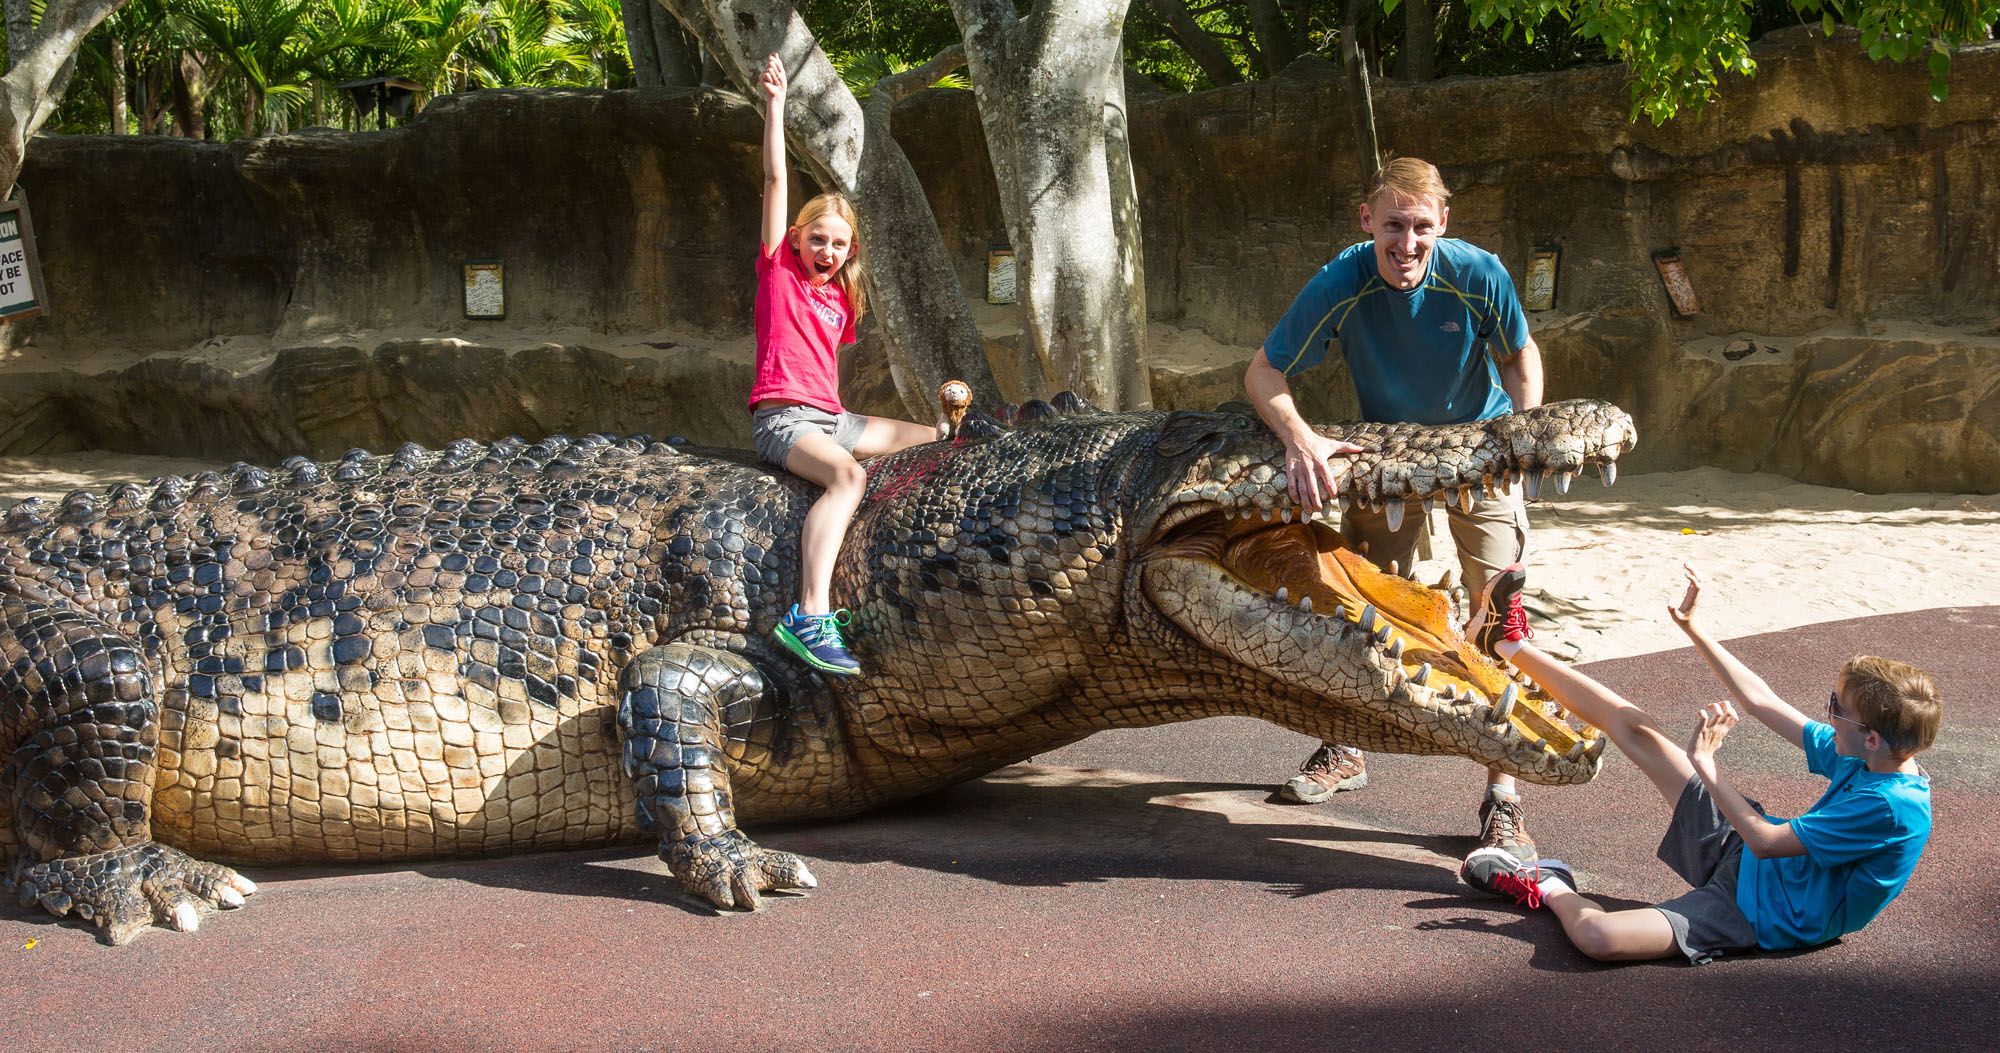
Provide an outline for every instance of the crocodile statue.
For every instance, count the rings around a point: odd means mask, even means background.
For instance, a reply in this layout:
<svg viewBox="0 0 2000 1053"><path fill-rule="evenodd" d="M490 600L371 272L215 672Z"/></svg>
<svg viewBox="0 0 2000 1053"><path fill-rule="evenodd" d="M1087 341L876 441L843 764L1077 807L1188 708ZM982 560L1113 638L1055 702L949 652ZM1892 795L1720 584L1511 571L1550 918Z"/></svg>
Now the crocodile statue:
<svg viewBox="0 0 2000 1053"><path fill-rule="evenodd" d="M978 776L1102 730L1240 713L1376 751L1461 755L1541 783L1583 783L1599 769L1604 739L1466 645L1446 594L1377 569L1338 542L1335 509L1292 508L1278 441L1245 413L1100 413L1033 403L1010 428L975 413L955 437L875 460L834 581L835 600L851 607L861 678L829 680L784 656L766 636L797 590L796 537L816 490L745 456L631 437L472 442L212 473L16 505L0 526L0 856L21 903L84 919L117 944L156 924L188 931L212 908L238 906L256 886L223 864L382 861L614 843L652 836L681 887L721 908L756 908L760 893L817 885L804 859L756 845L737 823L848 815ZM1636 432L1628 415L1602 402L1564 402L1470 426L1325 426L1371 451L1347 460L1341 500L1398 505L1570 478L1588 462L1609 482Z"/></svg>

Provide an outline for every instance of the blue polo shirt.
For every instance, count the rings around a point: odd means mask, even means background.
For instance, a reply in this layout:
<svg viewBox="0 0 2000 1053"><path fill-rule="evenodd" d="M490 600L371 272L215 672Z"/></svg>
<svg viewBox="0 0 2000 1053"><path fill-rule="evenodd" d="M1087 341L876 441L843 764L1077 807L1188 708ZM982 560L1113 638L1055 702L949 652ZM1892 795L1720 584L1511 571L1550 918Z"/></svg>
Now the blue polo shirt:
<svg viewBox="0 0 2000 1053"><path fill-rule="evenodd" d="M1738 906L1754 926L1760 948L1771 949L1815 946L1862 928L1902 891L1921 855L1931 828L1930 780L1926 775L1870 772L1862 759L1840 755L1834 747L1834 729L1824 722L1809 722L1802 739L1809 770L1830 780L1827 790L1808 812L1790 821L1792 830L1806 850L1805 855L1763 860L1744 850L1739 869Z"/></svg>
<svg viewBox="0 0 2000 1053"><path fill-rule="evenodd" d="M1492 356L1510 357L1526 345L1530 333L1511 279L1497 256L1461 240L1442 238L1435 243L1425 280L1408 292L1391 288L1378 274L1371 240L1348 247L1313 276L1263 344L1266 360L1289 377L1319 364L1336 338L1354 379L1364 420L1389 423L1456 424L1492 418L1514 410Z"/></svg>

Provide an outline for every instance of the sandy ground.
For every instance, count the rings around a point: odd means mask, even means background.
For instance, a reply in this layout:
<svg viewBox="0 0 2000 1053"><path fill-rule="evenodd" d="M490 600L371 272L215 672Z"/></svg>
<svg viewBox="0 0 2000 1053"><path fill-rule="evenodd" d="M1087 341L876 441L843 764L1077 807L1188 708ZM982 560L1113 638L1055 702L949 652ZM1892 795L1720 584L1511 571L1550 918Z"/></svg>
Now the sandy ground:
<svg viewBox="0 0 2000 1053"><path fill-rule="evenodd" d="M1621 476L1616 486L1604 489L1590 472L1580 476L1568 496L1547 498L1531 507L1530 604L1545 642L1573 661L1598 661L1679 647L1685 640L1664 616L1664 605L1680 596L1682 562L1694 562L1708 584L1702 613L1712 632L1725 639L1840 619L1950 606L1976 606L2000 602L2000 495L1906 493L1875 495L1801 484L1779 476L1702 470ZM215 468L207 462L126 454L78 453L35 458L0 458L0 507L33 495L55 500L77 487L100 491L114 483ZM1418 565L1417 576L1430 582L1455 563L1441 529L1437 558Z"/></svg>

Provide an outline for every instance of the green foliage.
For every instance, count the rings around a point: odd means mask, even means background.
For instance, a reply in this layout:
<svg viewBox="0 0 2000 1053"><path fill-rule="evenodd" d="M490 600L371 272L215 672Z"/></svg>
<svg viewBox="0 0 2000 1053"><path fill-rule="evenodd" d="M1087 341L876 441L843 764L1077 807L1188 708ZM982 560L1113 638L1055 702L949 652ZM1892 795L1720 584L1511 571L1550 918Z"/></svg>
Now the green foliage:
<svg viewBox="0 0 2000 1053"><path fill-rule="evenodd" d="M1749 0L1654 0L1645 4L1622 0L1468 0L1477 25L1522 27L1524 39L1533 42L1533 27L1561 17L1578 36L1599 42L1609 56L1625 64L1631 74L1632 114L1661 123L1685 109L1697 109L1714 96L1722 74L1754 75L1756 66L1748 51L1756 5ZM1873 58L1903 61L1927 54L1933 98L1945 98L1951 54L1961 45L1987 39L2000 15L2000 0L1789 0L1789 7L1799 20L1818 20L1830 36L1837 23L1852 24L1860 33L1862 48Z"/></svg>
<svg viewBox="0 0 2000 1053"><path fill-rule="evenodd" d="M125 90L135 101L150 90L155 110L183 55L198 62L208 94L207 131L213 138L292 127L306 120L351 119L351 105L332 84L395 74L424 83L432 95L497 86L629 86L633 79L618 0L132 0L87 39L51 131L104 131L115 86L112 41L122 53ZM1545 71L1601 61L1621 61L1631 73L1632 114L1661 122L1711 99L1725 74L1754 74L1748 43L1770 28L1803 22L1852 25L1869 56L1901 62L1924 58L1934 98L1945 98L1952 55L1962 44L1987 39L2000 15L2000 0L1434 0L1437 74L1494 75ZM850 86L863 95L883 76L918 66L960 39L945 0L798 0L799 10ZM1375 0L1355 26L1344 25L1345 0L1276 0L1295 48L1332 60L1342 33L1355 33L1378 75L1396 70L1404 44L1403 0ZM1194 91L1217 86L1166 28L1160 0L1132 0L1124 31L1127 63L1167 91ZM1267 62L1247 0L1170 0L1181 4L1242 80L1265 76ZM1024 14L1043 0L1016 0ZM964 86L963 76L943 80L942 86Z"/></svg>
<svg viewBox="0 0 2000 1053"><path fill-rule="evenodd" d="M293 127L305 121L354 117L352 103L332 86L347 81L395 74L424 84L431 94L504 86L629 86L633 79L618 0L132 0L88 37L80 50L77 71L50 130L97 133L108 129L112 40L122 49L128 94L137 99L136 82L162 89L184 55L194 60L207 91L206 132L216 138Z"/></svg>
<svg viewBox="0 0 2000 1053"><path fill-rule="evenodd" d="M857 98L864 98L871 94L874 84L883 78L915 68L923 62L875 50L833 56L832 60L839 74ZM955 89L969 89L970 83L960 72L946 75L933 83L932 87Z"/></svg>

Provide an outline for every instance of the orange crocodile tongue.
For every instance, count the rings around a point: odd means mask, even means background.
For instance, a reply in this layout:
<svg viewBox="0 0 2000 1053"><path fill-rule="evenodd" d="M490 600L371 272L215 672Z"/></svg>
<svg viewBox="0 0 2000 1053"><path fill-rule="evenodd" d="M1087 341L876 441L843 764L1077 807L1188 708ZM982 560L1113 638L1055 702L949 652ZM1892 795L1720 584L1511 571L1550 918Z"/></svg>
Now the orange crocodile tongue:
<svg viewBox="0 0 2000 1053"><path fill-rule="evenodd" d="M1345 544L1333 530L1311 530L1318 565L1319 587L1331 595L1315 596L1315 603L1339 602L1341 594L1358 597L1407 638L1403 660L1407 663L1429 662L1437 672L1453 676L1474 686L1489 700L1499 700L1512 681L1502 667L1478 652L1461 634L1453 620L1451 605L1442 593L1400 576L1385 573ZM1535 705L1515 705L1508 717L1525 736L1540 739L1558 752L1566 751L1580 739L1565 723L1546 716Z"/></svg>

